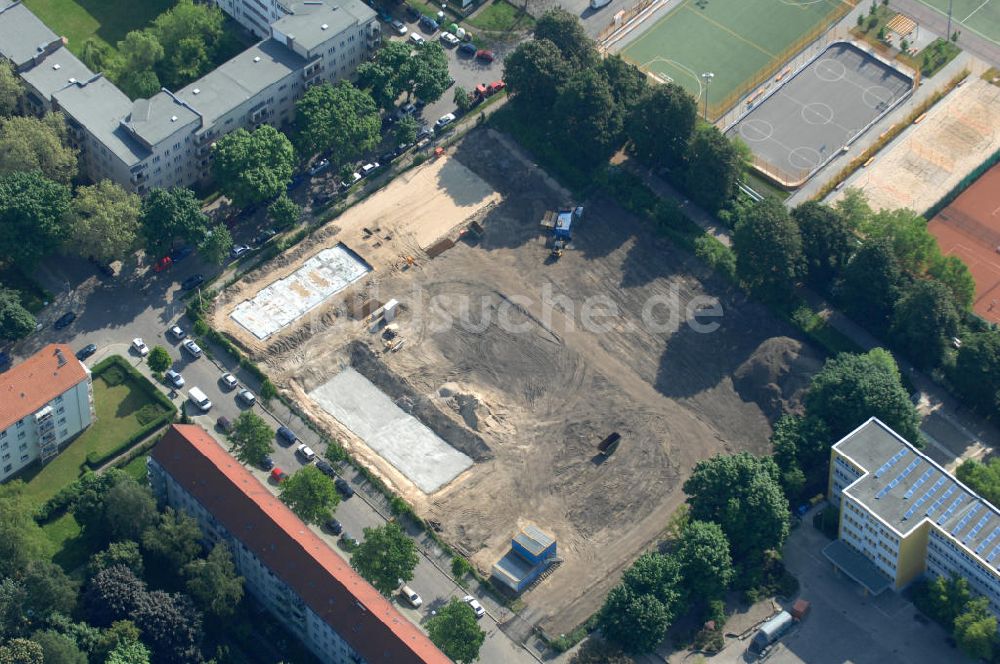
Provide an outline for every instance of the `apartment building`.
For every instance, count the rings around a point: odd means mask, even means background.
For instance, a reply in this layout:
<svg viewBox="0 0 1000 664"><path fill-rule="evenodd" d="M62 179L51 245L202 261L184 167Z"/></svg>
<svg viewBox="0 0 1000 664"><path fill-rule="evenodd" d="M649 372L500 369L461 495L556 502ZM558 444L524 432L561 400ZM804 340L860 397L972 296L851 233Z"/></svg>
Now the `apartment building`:
<svg viewBox="0 0 1000 664"><path fill-rule="evenodd" d="M148 458L148 474L152 488L159 501L191 515L199 524L208 546L221 541L228 544L240 575L245 578L245 589L291 631L323 662L342 664L402 664L415 663L446 664L451 661L415 626L358 574L202 428L195 425L172 425Z"/></svg>
<svg viewBox="0 0 1000 664"><path fill-rule="evenodd" d="M69 346L62 344L50 344L34 355L0 375L0 481L6 481L37 460L44 462L58 454L60 447L90 425L95 419L90 371L74 355Z"/></svg>
<svg viewBox="0 0 1000 664"><path fill-rule="evenodd" d="M840 509L839 538L825 548L824 553L836 567L860 583L870 592L877 593L889 587L899 591L921 575L946 576L956 575L967 579L973 591L987 598L992 611L1000 617L1000 511L956 479L935 462L876 418L872 418L832 446L829 486L829 500Z"/></svg>
<svg viewBox="0 0 1000 664"><path fill-rule="evenodd" d="M280 3L273 0L218 0L217 5L264 39L179 92L163 89L149 99L131 100L101 73L93 73L67 49L65 43L18 0L0 0L0 55L10 61L26 86L25 112L61 111L65 114L73 145L80 151L80 169L92 182L108 178L141 195L153 188L193 185L210 177L212 141L238 128L252 129L265 122L280 127L293 119L295 101L312 85L349 78L381 41L380 27L374 11L359 0L294 0Z"/></svg>

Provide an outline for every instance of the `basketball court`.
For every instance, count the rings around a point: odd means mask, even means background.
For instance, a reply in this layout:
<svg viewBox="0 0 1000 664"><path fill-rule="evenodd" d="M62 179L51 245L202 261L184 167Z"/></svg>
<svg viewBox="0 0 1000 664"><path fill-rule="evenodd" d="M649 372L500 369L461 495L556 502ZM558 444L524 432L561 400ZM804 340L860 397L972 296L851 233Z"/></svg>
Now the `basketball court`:
<svg viewBox="0 0 1000 664"><path fill-rule="evenodd" d="M1000 164L989 170L930 222L928 229L936 238L943 254L957 256L967 264L976 282L976 290L973 311L984 319L994 323L1000 323L1000 199L996 196L1000 188Z"/></svg>
<svg viewBox="0 0 1000 664"><path fill-rule="evenodd" d="M758 169L786 186L799 186L852 141L910 94L913 84L911 77L847 42L839 42L832 45L758 104L726 132L728 136L741 138L755 155Z"/></svg>

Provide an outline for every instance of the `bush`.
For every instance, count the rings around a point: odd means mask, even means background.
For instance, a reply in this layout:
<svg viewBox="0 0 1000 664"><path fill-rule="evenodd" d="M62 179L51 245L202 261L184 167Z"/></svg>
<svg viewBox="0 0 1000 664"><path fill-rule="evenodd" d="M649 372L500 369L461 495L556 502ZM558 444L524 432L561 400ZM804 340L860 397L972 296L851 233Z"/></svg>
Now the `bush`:
<svg viewBox="0 0 1000 664"><path fill-rule="evenodd" d="M260 388L260 397L265 401L269 401L278 396L277 389L269 379L265 378L262 382Z"/></svg>
<svg viewBox="0 0 1000 664"><path fill-rule="evenodd" d="M472 565L464 557L458 556L453 556L451 564L451 572L456 581L460 581L473 571Z"/></svg>
<svg viewBox="0 0 1000 664"><path fill-rule="evenodd" d="M194 334L200 337L207 335L210 329L205 321L200 319L195 322L193 329Z"/></svg>
<svg viewBox="0 0 1000 664"><path fill-rule="evenodd" d="M140 425L145 426L164 415L163 411L157 404L145 404L136 414L136 418Z"/></svg>
<svg viewBox="0 0 1000 664"><path fill-rule="evenodd" d="M735 255L731 248L727 246L712 236L706 234L696 238L694 243L695 249L695 255L707 264L715 271L730 281L735 281L736 259Z"/></svg>
<svg viewBox="0 0 1000 664"><path fill-rule="evenodd" d="M125 380L125 373L119 366L113 365L102 372L92 371L93 376L99 376L110 387L114 387L123 384Z"/></svg>

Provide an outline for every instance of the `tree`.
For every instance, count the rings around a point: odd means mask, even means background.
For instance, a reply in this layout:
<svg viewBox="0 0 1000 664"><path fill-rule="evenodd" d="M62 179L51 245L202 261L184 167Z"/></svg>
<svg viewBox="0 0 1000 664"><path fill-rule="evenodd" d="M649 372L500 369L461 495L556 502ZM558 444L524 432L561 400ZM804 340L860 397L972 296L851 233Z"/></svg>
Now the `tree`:
<svg viewBox="0 0 1000 664"><path fill-rule="evenodd" d="M744 144L727 138L717 129L709 124L696 127L686 155L687 167L684 178L684 186L693 199L711 211L717 211L736 195L739 182L743 175L749 152Z"/></svg>
<svg viewBox="0 0 1000 664"><path fill-rule="evenodd" d="M50 113L40 118L29 116L17 116L6 118L0 118L0 174L9 173L16 171L39 171L47 177L62 184L69 184L77 171L77 151L67 144L67 131L63 115L59 113Z"/></svg>
<svg viewBox="0 0 1000 664"><path fill-rule="evenodd" d="M34 505L20 493L24 484L16 482L5 485L0 493L0 578L12 576L27 568L30 562L41 558L45 549L46 536L32 516Z"/></svg>
<svg viewBox="0 0 1000 664"><path fill-rule="evenodd" d="M92 37L87 39L84 43L80 57L83 63L91 70L97 72L104 72L110 76L120 69L121 65L120 61L121 57L104 42Z"/></svg>
<svg viewBox="0 0 1000 664"><path fill-rule="evenodd" d="M22 305L19 292L11 289L0 287L0 339L12 341L23 338L35 330L36 318Z"/></svg>
<svg viewBox="0 0 1000 664"><path fill-rule="evenodd" d="M918 582L914 590L914 602L921 611L939 623L949 631L954 631L955 621L972 598L968 583L965 579L954 575L949 578L937 576L930 580Z"/></svg>
<svg viewBox="0 0 1000 664"><path fill-rule="evenodd" d="M834 282L848 262L852 254L854 242L854 236L845 218L834 209L814 201L808 201L792 210L792 216L798 224L802 240L802 248L806 266L807 281L814 286L824 292L831 292Z"/></svg>
<svg viewBox="0 0 1000 664"><path fill-rule="evenodd" d="M37 171L19 171L0 176L0 258L24 268L31 268L40 259L61 244L66 229L65 218L71 196L68 188L45 177Z"/></svg>
<svg viewBox="0 0 1000 664"><path fill-rule="evenodd" d="M963 311L969 310L974 302L975 292L975 281L967 265L959 258L953 255L945 256L939 254L932 259L928 272L928 275L944 284L951 292L955 300L956 306Z"/></svg>
<svg viewBox="0 0 1000 664"><path fill-rule="evenodd" d="M683 580L689 597L696 598L699 604L723 597L734 577L734 573L729 548L729 543L719 524L694 520L688 523L683 532L677 548L676 555L681 567Z"/></svg>
<svg viewBox="0 0 1000 664"><path fill-rule="evenodd" d="M19 77L14 73L12 64L9 61L5 60L0 63L0 116L10 116L19 108L24 92L23 85Z"/></svg>
<svg viewBox="0 0 1000 664"><path fill-rule="evenodd" d="M505 58L503 79L514 105L526 118L533 112L539 112L552 109L559 95L559 91L570 77L570 68L555 44L547 39L536 39L521 44Z"/></svg>
<svg viewBox="0 0 1000 664"><path fill-rule="evenodd" d="M124 39L118 42L116 48L122 58L124 69L122 73L129 72L139 72L153 69L164 56L164 48L155 33L149 30L134 30L127 33Z"/></svg>
<svg viewBox="0 0 1000 664"><path fill-rule="evenodd" d="M577 17L563 9L554 9L546 12L536 22L534 36L536 41L549 40L555 45L562 56L575 70L580 71L592 68L598 61L598 56L593 42L585 33L582 26Z"/></svg>
<svg viewBox="0 0 1000 664"><path fill-rule="evenodd" d="M955 638L959 648L965 654L974 659L992 661L997 644L997 619L990 611L988 598L980 597L967 602L963 611L955 620Z"/></svg>
<svg viewBox="0 0 1000 664"><path fill-rule="evenodd" d="M0 664L44 664L44 652L39 644L28 639L20 638L16 638L9 641L4 645L0 647Z"/></svg>
<svg viewBox="0 0 1000 664"><path fill-rule="evenodd" d="M788 301L794 293L794 288L803 271L802 242L798 227L792 219L783 203L773 197L768 197L745 209L737 221L733 239L733 247L736 254L736 267L738 276L750 288L764 298L773 301Z"/></svg>
<svg viewBox="0 0 1000 664"><path fill-rule="evenodd" d="M1000 459L994 457L985 462L981 462L975 459L967 459L957 468L955 473L958 479L988 500L993 505L1000 501Z"/></svg>
<svg viewBox="0 0 1000 664"><path fill-rule="evenodd" d="M173 362L166 348L162 346L156 345L151 349L147 358L147 363L153 373L161 373L169 369Z"/></svg>
<svg viewBox="0 0 1000 664"><path fill-rule="evenodd" d="M50 629L36 632L30 638L42 648L44 664L87 664L88 660L86 655L80 649L72 638Z"/></svg>
<svg viewBox="0 0 1000 664"><path fill-rule="evenodd" d="M169 506L161 515L159 524L146 529L142 536L142 546L145 552L161 563L167 565L169 569L179 570L198 556L202 550L200 542L201 534L197 522L185 513L176 511Z"/></svg>
<svg viewBox="0 0 1000 664"><path fill-rule="evenodd" d="M554 115L560 119L556 127L563 140L563 148L573 156L575 162L584 167L594 167L605 162L620 144L623 124L622 112L615 106L609 84L594 70L585 70L576 74L569 79L561 91L554 108ZM586 136L586 140L579 139Z"/></svg>
<svg viewBox="0 0 1000 664"><path fill-rule="evenodd" d="M201 212L200 203L191 190L179 187L170 189L154 189L142 200L142 216L143 234L147 253L154 260L168 253L178 237L186 243L199 244L203 239L208 227L208 218Z"/></svg>
<svg viewBox="0 0 1000 664"><path fill-rule="evenodd" d="M640 654L652 652L663 639L673 618L669 610L662 602L652 595L637 593L622 583L611 590L599 614L598 623L604 636L621 647L626 652L632 654Z"/></svg>
<svg viewBox="0 0 1000 664"><path fill-rule="evenodd" d="M125 71L116 82L121 91L127 95L130 99L147 99L155 95L161 90L162 84L156 72L151 70L140 70L136 71Z"/></svg>
<svg viewBox="0 0 1000 664"><path fill-rule="evenodd" d="M150 664L150 651L139 640L120 642L108 655L105 664Z"/></svg>
<svg viewBox="0 0 1000 664"><path fill-rule="evenodd" d="M898 368L892 356L884 349L876 348L864 354L843 353L827 361L822 370L814 376L804 400L808 414L824 421L830 432L832 441L836 441L872 417L876 417L909 441L919 442L919 417L903 386Z"/></svg>
<svg viewBox="0 0 1000 664"><path fill-rule="evenodd" d="M219 618L232 615L243 596L243 578L237 574L228 546L223 543L217 543L206 558L200 558L188 563L183 570L186 591L200 606L206 612Z"/></svg>
<svg viewBox="0 0 1000 664"><path fill-rule="evenodd" d="M132 621L126 620L120 620L112 623L110 627L100 631L98 638L91 652L92 656L100 657L102 655L108 658L114 650L124 646L140 643L140 631ZM147 656L146 660L138 659L134 664L148 664L148 649L143 648ZM139 654L135 649L124 647L122 652ZM127 660L124 664L133 664Z"/></svg>
<svg viewBox="0 0 1000 664"><path fill-rule="evenodd" d="M586 640L570 661L570 664L636 664L634 659L627 655L617 647L591 637Z"/></svg>
<svg viewBox="0 0 1000 664"><path fill-rule="evenodd" d="M954 371L949 372L950 379L958 392L967 402L988 413L1000 406L1000 335L995 331L989 330L965 335L962 340L962 346L958 349Z"/></svg>
<svg viewBox="0 0 1000 664"><path fill-rule="evenodd" d="M903 292L895 308L890 335L894 343L917 365L931 370L943 363L950 341L959 331L960 317L950 290L942 283L932 280L918 280Z"/></svg>
<svg viewBox="0 0 1000 664"><path fill-rule="evenodd" d="M195 608L190 598L182 594L173 594L158 590L145 593L140 599L134 615L135 622L141 631L144 643L150 647L152 664L171 664L177 662L189 662L195 664L203 661L199 646L202 636L202 613Z"/></svg>
<svg viewBox="0 0 1000 664"><path fill-rule="evenodd" d="M283 192L268 208L268 216L277 228L282 229L291 227L298 223L301 217L302 209L290 198Z"/></svg>
<svg viewBox="0 0 1000 664"><path fill-rule="evenodd" d="M404 582L409 581L413 578L413 571L419 559L416 546L397 523L391 522L377 528L364 528L364 540L352 556L351 565L357 572L385 596L391 595L399 585L400 579Z"/></svg>
<svg viewBox="0 0 1000 664"><path fill-rule="evenodd" d="M463 114L467 113L472 107L473 101L470 97L468 91L464 88L460 86L455 86L453 93L453 102L460 113Z"/></svg>
<svg viewBox="0 0 1000 664"><path fill-rule="evenodd" d="M356 70L357 82L360 88L367 89L379 108L391 110L399 96L409 88L409 64L411 57L411 48L407 42L392 40L382 46L376 54L374 61L361 63Z"/></svg>
<svg viewBox="0 0 1000 664"><path fill-rule="evenodd" d="M695 128L697 117L697 109L693 97L682 88L674 83L647 87L641 97L631 106L625 125L625 130L638 158L649 166L675 166L682 163Z"/></svg>
<svg viewBox="0 0 1000 664"><path fill-rule="evenodd" d="M460 663L469 663L477 660L486 635L479 627L474 613L465 602L457 598L452 598L449 603L437 611L437 614L429 619L426 624L431 641L436 645L451 659Z"/></svg>
<svg viewBox="0 0 1000 664"><path fill-rule="evenodd" d="M148 488L140 485L130 476L127 480L120 482L108 491L104 499L102 525L104 534L112 541L131 539L138 539L146 529L155 525L159 517L154 500Z"/></svg>
<svg viewBox="0 0 1000 664"><path fill-rule="evenodd" d="M319 524L329 517L331 512L339 502L339 496L336 491L332 480L315 467L310 465L303 468L294 474L279 486L280 499L287 505L306 523Z"/></svg>
<svg viewBox="0 0 1000 664"><path fill-rule="evenodd" d="M196 79L210 68L211 60L208 47L201 37L194 36L185 38L179 41L176 48L168 58L165 69L165 78L167 82L180 82Z"/></svg>
<svg viewBox="0 0 1000 664"><path fill-rule="evenodd" d="M685 600L681 564L675 556L656 553L646 553L641 556L627 569L622 578L622 584L638 595L652 595L662 602L671 614L679 613Z"/></svg>
<svg viewBox="0 0 1000 664"><path fill-rule="evenodd" d="M221 191L232 200L235 206L241 208L273 198L285 190L292 177L296 163L295 150L287 137L270 125L261 125L251 133L241 128L224 136L217 141L213 150L214 155L213 170Z"/></svg>
<svg viewBox="0 0 1000 664"><path fill-rule="evenodd" d="M633 107L647 90L647 77L639 68L623 59L619 54L613 54L601 59L599 66L601 74L610 87L615 103L623 112Z"/></svg>
<svg viewBox="0 0 1000 664"><path fill-rule="evenodd" d="M157 68L168 88L178 88L204 74L212 67L211 54L216 51L223 33L222 27L224 18L218 7L210 4L196 4L189 0L182 0L169 10L158 16L149 30L163 46L167 55Z"/></svg>
<svg viewBox="0 0 1000 664"><path fill-rule="evenodd" d="M771 438L774 458L781 472L781 483L790 501L798 498L802 493L816 487L825 486L828 476L829 449L833 441L824 422L815 416L805 417L787 414L779 419L775 425Z"/></svg>
<svg viewBox="0 0 1000 664"><path fill-rule="evenodd" d="M683 486L693 520L714 522L719 525L729 541L732 558L737 565L744 566L759 559L766 550L779 550L789 532L789 514L788 505L780 487L778 467L770 457L758 458L746 451L734 455L718 456L699 462Z"/></svg>
<svg viewBox="0 0 1000 664"><path fill-rule="evenodd" d="M115 565L119 565L129 568L137 577L141 578L144 572L144 565L138 543L132 539L110 543L107 548L92 555L88 567L88 576L94 576L101 571Z"/></svg>
<svg viewBox="0 0 1000 664"><path fill-rule="evenodd" d="M376 146L380 138L381 121L375 101L370 94L353 86L350 82L343 81L335 86L327 84L310 87L296 103L296 116L299 129L298 138L304 152L310 154L329 150L330 161L338 166L353 161Z"/></svg>
<svg viewBox="0 0 1000 664"><path fill-rule="evenodd" d="M233 241L232 236L228 228L223 224L217 224L207 231L202 241L199 246L199 252L204 259L216 265L222 265L228 257L233 245Z"/></svg>
<svg viewBox="0 0 1000 664"><path fill-rule="evenodd" d="M399 121L396 125L395 132L395 139L398 145L411 145L415 142L417 134L420 128L418 122L410 116L406 116Z"/></svg>
<svg viewBox="0 0 1000 664"><path fill-rule="evenodd" d="M86 616L91 624L98 626L107 626L118 620L130 617L137 608L139 600L146 592L145 583L136 577L132 570L120 565L115 565L100 572L90 579L82 598Z"/></svg>
<svg viewBox="0 0 1000 664"><path fill-rule="evenodd" d="M237 417L233 424L233 428L229 436L230 450L239 461L247 464L260 465L263 461L264 457L273 451L274 430L270 428L265 420L251 410L245 410Z"/></svg>
<svg viewBox="0 0 1000 664"><path fill-rule="evenodd" d="M123 257L134 247L139 233L141 209L141 200L138 195L125 191L121 186L109 180L101 180L97 185L78 187L70 208L69 236L67 247L80 256L93 258L104 263Z"/></svg>
<svg viewBox="0 0 1000 664"><path fill-rule="evenodd" d="M851 259L843 271L841 279L835 288L834 294L847 314L878 334L884 332L887 328L903 282L903 277L893 251L887 239L867 240Z"/></svg>
<svg viewBox="0 0 1000 664"><path fill-rule="evenodd" d="M449 73L447 57L440 43L434 42L425 44L411 59L409 65L409 75L412 87L412 92L420 99L428 103L432 103L439 100L452 81Z"/></svg>
<svg viewBox="0 0 1000 664"><path fill-rule="evenodd" d="M927 229L927 220L909 209L883 209L871 216L861 229L863 234L874 240L884 239L888 241L898 262L903 270L914 275L923 274L930 266L934 258L940 255L940 250L934 237Z"/></svg>
<svg viewBox="0 0 1000 664"><path fill-rule="evenodd" d="M37 624L43 623L54 613L71 615L76 606L79 583L65 573L61 567L47 560L38 559L30 562L24 572L22 582L25 593L22 607L24 614Z"/></svg>

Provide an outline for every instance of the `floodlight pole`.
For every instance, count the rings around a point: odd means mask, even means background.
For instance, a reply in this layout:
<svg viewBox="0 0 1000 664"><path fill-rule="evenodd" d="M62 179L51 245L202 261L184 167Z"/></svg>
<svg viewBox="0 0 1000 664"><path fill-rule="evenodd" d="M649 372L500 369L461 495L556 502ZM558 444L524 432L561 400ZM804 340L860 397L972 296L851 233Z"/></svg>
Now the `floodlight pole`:
<svg viewBox="0 0 1000 664"><path fill-rule="evenodd" d="M707 115L708 109L708 95L709 87L715 75L713 72L705 72L700 75L705 84L704 94L705 94L704 114L704 118L707 123L708 119Z"/></svg>
<svg viewBox="0 0 1000 664"><path fill-rule="evenodd" d="M952 16L953 0L949 0L948 7L947 24L946 41L951 40L952 32Z"/></svg>

